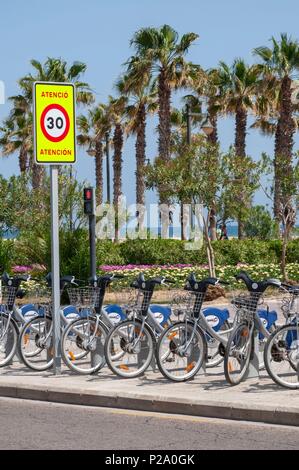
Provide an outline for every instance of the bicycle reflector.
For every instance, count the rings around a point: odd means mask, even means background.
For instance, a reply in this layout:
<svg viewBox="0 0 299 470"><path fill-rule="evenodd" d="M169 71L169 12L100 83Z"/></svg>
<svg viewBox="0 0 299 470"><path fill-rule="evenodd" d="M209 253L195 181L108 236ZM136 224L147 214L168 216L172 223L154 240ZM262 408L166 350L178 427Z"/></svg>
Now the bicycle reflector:
<svg viewBox="0 0 299 470"><path fill-rule="evenodd" d="M84 188L84 213L87 215L94 215L95 211L95 199L94 188L90 187L88 188Z"/></svg>

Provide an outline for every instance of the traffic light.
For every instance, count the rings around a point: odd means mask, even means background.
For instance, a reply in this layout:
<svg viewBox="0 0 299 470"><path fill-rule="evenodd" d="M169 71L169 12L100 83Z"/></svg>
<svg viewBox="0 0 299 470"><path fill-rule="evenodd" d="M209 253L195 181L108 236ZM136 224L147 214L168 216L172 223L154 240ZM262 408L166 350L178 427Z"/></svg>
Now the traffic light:
<svg viewBox="0 0 299 470"><path fill-rule="evenodd" d="M94 188L90 187L88 188L84 188L84 213L87 215L94 215L95 213L95 193Z"/></svg>

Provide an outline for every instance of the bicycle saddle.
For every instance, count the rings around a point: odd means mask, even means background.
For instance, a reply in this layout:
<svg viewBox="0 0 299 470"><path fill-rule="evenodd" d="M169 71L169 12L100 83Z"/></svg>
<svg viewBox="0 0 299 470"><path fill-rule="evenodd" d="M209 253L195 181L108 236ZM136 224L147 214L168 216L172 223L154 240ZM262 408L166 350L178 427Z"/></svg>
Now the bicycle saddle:
<svg viewBox="0 0 299 470"><path fill-rule="evenodd" d="M164 282L173 283L175 282L170 279L169 279L162 277L157 277L146 280L145 281L144 274L140 273L136 279L130 284L130 287L136 288L142 290L154 291L155 285L160 285Z"/></svg>
<svg viewBox="0 0 299 470"><path fill-rule="evenodd" d="M111 274L107 274L100 276L99 275L96 279L90 278L90 283L94 284L96 286L101 287L105 287L109 284L114 280L121 279L123 279L125 276L121 274L117 274L109 273Z"/></svg>

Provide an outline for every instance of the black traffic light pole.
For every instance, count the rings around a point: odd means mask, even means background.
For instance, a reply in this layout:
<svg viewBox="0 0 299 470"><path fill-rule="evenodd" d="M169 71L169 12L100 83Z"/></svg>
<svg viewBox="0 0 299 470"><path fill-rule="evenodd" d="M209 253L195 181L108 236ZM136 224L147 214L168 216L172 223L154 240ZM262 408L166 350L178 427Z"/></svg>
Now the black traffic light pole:
<svg viewBox="0 0 299 470"><path fill-rule="evenodd" d="M93 280L96 280L96 216L95 212L96 208L95 199L95 191L93 187L84 188L84 212L89 218L89 235L90 257L90 275Z"/></svg>

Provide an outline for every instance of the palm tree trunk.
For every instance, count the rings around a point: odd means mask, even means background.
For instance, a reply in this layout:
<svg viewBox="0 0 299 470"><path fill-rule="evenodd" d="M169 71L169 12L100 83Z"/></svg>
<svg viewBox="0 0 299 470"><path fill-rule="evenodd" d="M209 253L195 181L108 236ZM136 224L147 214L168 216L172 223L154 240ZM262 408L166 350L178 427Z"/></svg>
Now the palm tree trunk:
<svg viewBox="0 0 299 470"><path fill-rule="evenodd" d="M96 142L95 151L95 164L96 186L96 205L98 206L102 204L103 198L103 145L101 140L97 140Z"/></svg>
<svg viewBox="0 0 299 470"><path fill-rule="evenodd" d="M218 138L217 117L217 113L213 112L213 111L210 106L209 108L208 106L208 117L213 127L213 131L207 138L208 143L216 147L218 143ZM214 201L210 208L209 229L210 236L212 241L218 240L217 239L217 227L216 210L216 206L215 201ZM216 188L215 190L215 198L216 196Z"/></svg>
<svg viewBox="0 0 299 470"><path fill-rule="evenodd" d="M208 118L213 127L213 131L207 137L207 141L211 144L216 146L218 143L218 124L217 113L208 108Z"/></svg>
<svg viewBox="0 0 299 470"><path fill-rule="evenodd" d="M32 188L35 189L40 189L42 185L42 183L44 176L45 171L43 166L39 165L35 164L37 163L33 163L32 168Z"/></svg>
<svg viewBox="0 0 299 470"><path fill-rule="evenodd" d="M123 136L123 130L121 124L116 124L113 139L114 148L113 165L113 169L114 173L113 178L114 191L113 196L113 201L115 209L115 242L118 242L120 237L119 214L119 205L121 193L122 181L122 158Z"/></svg>
<svg viewBox="0 0 299 470"><path fill-rule="evenodd" d="M239 104L236 111L235 130L235 147L236 155L240 157L246 157L246 139L247 117L247 113L241 104ZM244 236L244 222L242 219L241 214L238 218L238 238L243 240Z"/></svg>
<svg viewBox="0 0 299 470"><path fill-rule="evenodd" d="M146 128L146 112L145 107L143 104L138 111L138 122L136 142L135 146L136 152L136 203L144 206L145 200L145 183L144 172L145 162L146 154L145 156L146 142L145 134Z"/></svg>
<svg viewBox="0 0 299 470"><path fill-rule="evenodd" d="M274 214L277 220L279 220L279 216L281 199L281 191L280 174L282 170L281 168L283 165L284 171L291 171L292 154L293 152L295 127L292 115L293 107L291 100L291 79L286 75L282 80L280 94L281 98L280 103L279 117L275 137L274 177L275 179L274 190Z"/></svg>
<svg viewBox="0 0 299 470"><path fill-rule="evenodd" d="M158 92L159 102L159 123L158 127L159 133L159 139L158 146L159 156L165 160L169 160L170 158L171 127L170 115L171 99L171 91L170 87L167 82L166 71L163 67L159 76Z"/></svg>
<svg viewBox="0 0 299 470"><path fill-rule="evenodd" d="M274 193L273 210L275 219L279 224L280 202L280 186L279 167L278 163L279 159L279 155L282 153L281 130L281 123L279 118L278 120L275 135L275 139L274 160L273 164L274 168Z"/></svg>
<svg viewBox="0 0 299 470"><path fill-rule="evenodd" d="M144 230L144 217L145 195L145 180L144 176L145 164L146 135L145 137L146 129L146 110L144 104L139 107L137 119L138 120L137 133L135 148L136 148L136 202L138 206L139 226L139 230Z"/></svg>
<svg viewBox="0 0 299 470"><path fill-rule="evenodd" d="M159 157L166 161L170 159L171 131L171 114L170 110L171 106L171 90L169 85L167 82L166 70L163 67L159 75L158 86L158 93L159 109L158 113L159 117L159 121L158 130L159 134L158 143L158 147ZM162 196L158 187L159 197L159 203L169 205L169 200ZM165 207L163 213L165 218ZM163 215L160 211L160 217Z"/></svg>
<svg viewBox="0 0 299 470"><path fill-rule="evenodd" d="M236 155L240 157L246 156L246 136L247 118L247 114L246 110L241 106L243 105L239 105L237 108L236 112L235 127L235 147Z"/></svg>
<svg viewBox="0 0 299 470"><path fill-rule="evenodd" d="M27 169L28 159L28 155L25 147L22 145L20 150L19 157L19 167L21 174L25 173Z"/></svg>

